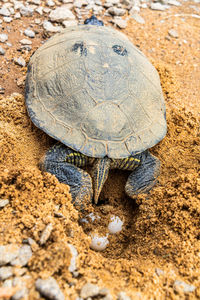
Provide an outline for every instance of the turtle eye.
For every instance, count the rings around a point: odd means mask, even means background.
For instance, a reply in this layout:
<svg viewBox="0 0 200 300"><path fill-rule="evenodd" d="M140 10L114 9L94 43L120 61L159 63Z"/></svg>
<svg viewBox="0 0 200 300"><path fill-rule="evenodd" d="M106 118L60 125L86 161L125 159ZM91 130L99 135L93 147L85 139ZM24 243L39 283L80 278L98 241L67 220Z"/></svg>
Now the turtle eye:
<svg viewBox="0 0 200 300"><path fill-rule="evenodd" d="M113 51L119 55L123 56L127 56L128 54L128 52L126 48L120 45L113 45L112 47Z"/></svg>

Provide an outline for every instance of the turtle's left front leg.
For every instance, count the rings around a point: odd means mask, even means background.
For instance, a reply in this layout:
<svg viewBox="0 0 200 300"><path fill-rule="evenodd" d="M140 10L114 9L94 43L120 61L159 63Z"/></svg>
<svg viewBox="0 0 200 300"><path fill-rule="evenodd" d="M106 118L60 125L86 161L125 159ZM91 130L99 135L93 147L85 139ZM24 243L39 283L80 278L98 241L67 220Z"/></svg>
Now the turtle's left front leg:
<svg viewBox="0 0 200 300"><path fill-rule="evenodd" d="M126 192L129 197L134 198L137 194L141 193L145 193L152 189L152 187L156 184L160 169L160 163L159 159L151 155L149 151L144 151L146 152L142 153L140 159L141 161L139 165L129 176L126 184L125 189Z"/></svg>

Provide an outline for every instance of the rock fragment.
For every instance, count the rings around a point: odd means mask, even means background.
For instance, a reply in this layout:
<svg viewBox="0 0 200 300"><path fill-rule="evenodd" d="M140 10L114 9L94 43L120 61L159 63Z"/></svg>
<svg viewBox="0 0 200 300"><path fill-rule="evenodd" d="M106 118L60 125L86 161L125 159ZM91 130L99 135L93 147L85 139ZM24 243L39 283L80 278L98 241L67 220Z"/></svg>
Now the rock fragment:
<svg viewBox="0 0 200 300"><path fill-rule="evenodd" d="M19 41L21 42L20 43L23 45L31 45L32 43L33 42L27 39L23 39Z"/></svg>
<svg viewBox="0 0 200 300"><path fill-rule="evenodd" d="M21 57L16 58L15 56L14 61L14 63L17 65L22 66L20 67L25 67L26 65L26 63L24 59L22 58L24 57L19 56Z"/></svg>
<svg viewBox="0 0 200 300"><path fill-rule="evenodd" d="M63 24L65 28L72 26L74 26L78 25L78 24L77 20L71 20L67 21L68 20L62 22L62 24Z"/></svg>
<svg viewBox="0 0 200 300"><path fill-rule="evenodd" d="M6 34L0 34L0 42L4 43L5 42L8 40L8 35Z"/></svg>
<svg viewBox="0 0 200 300"><path fill-rule="evenodd" d="M51 21L57 22L61 22L67 20L75 20L75 16L74 15L69 9L64 6L60 6L62 7L58 7L54 10L52 10L49 16Z"/></svg>
<svg viewBox="0 0 200 300"><path fill-rule="evenodd" d="M23 266L27 265L27 264L29 260L32 256L32 251L30 246L28 245L23 245L19 250L19 252L16 258L11 261L11 265L16 266Z"/></svg>
<svg viewBox="0 0 200 300"><path fill-rule="evenodd" d="M178 38L179 36L177 31L173 29L170 29L168 32L169 36L173 37L174 38Z"/></svg>
<svg viewBox="0 0 200 300"><path fill-rule="evenodd" d="M120 292L117 296L117 300L131 300L131 298L130 297L126 295L126 293L122 291L123 292Z"/></svg>
<svg viewBox="0 0 200 300"><path fill-rule="evenodd" d="M14 244L10 244L6 245L1 245L0 248L0 266L1 266L5 265L9 263L19 255L19 251L20 247L18 245Z"/></svg>
<svg viewBox="0 0 200 300"><path fill-rule="evenodd" d="M116 24L119 28L123 29L127 27L127 21L123 19L120 17L114 17L114 18L113 22L114 20L114 24Z"/></svg>
<svg viewBox="0 0 200 300"><path fill-rule="evenodd" d="M48 32L57 33L55 32L59 32L63 29L62 28L61 26L55 26L50 22L45 20L43 23L43 28Z"/></svg>
<svg viewBox="0 0 200 300"><path fill-rule="evenodd" d="M46 243L50 236L53 229L53 227L52 223L49 223L44 229L42 232L39 243L41 244L39 245L44 245Z"/></svg>
<svg viewBox="0 0 200 300"><path fill-rule="evenodd" d="M183 281L179 280L175 280L174 285L174 289L176 292L181 291L185 293L190 293L194 291L195 291L196 287L193 285L188 284Z"/></svg>
<svg viewBox="0 0 200 300"><path fill-rule="evenodd" d="M3 16L9 17L11 14L9 10L7 8L3 7L1 8L0 9L0 15Z"/></svg>
<svg viewBox="0 0 200 300"><path fill-rule="evenodd" d="M110 14L116 16L123 16L126 12L126 10L122 8L118 8L114 6L111 7L106 11Z"/></svg>
<svg viewBox="0 0 200 300"><path fill-rule="evenodd" d="M9 200L7 199L0 199L0 209L4 207L9 204ZM5 50L0 46L0 54L3 55L5 54Z"/></svg>
<svg viewBox="0 0 200 300"><path fill-rule="evenodd" d="M144 21L143 17L142 17L137 13L132 14L131 16L137 23L141 24L145 24L145 19Z"/></svg>
<svg viewBox="0 0 200 300"><path fill-rule="evenodd" d="M64 300L65 298L58 285L56 281L53 277L50 277L44 280L42 279L37 279L35 285L36 285L36 289L40 292L40 294L48 299L57 300Z"/></svg>
<svg viewBox="0 0 200 300"><path fill-rule="evenodd" d="M4 280L3 281L7 279L13 275L13 268L9 266L5 267L1 267L0 270L0 280Z"/></svg>
<svg viewBox="0 0 200 300"><path fill-rule="evenodd" d="M98 286L94 284L88 283L86 283L82 288L80 294L81 298L86 299L90 297L93 297L98 295L100 290Z"/></svg>
<svg viewBox="0 0 200 300"><path fill-rule="evenodd" d="M25 29L24 32L25 35L31 38L34 38L35 36L35 32L33 30L29 29Z"/></svg>
<svg viewBox="0 0 200 300"><path fill-rule="evenodd" d="M20 14L23 16L32 16L33 14L33 9L31 7L27 6L22 5L24 6L20 7Z"/></svg>
<svg viewBox="0 0 200 300"><path fill-rule="evenodd" d="M152 2L150 6L151 9L153 10L157 10L164 11L166 8L166 6L158 2Z"/></svg>

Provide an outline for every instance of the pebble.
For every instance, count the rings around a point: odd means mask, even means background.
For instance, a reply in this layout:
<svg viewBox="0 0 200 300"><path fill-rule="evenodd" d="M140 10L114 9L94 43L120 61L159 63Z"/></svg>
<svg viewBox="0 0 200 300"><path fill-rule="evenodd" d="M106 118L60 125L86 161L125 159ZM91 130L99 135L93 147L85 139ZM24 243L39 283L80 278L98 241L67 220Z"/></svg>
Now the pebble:
<svg viewBox="0 0 200 300"><path fill-rule="evenodd" d="M75 17L73 13L68 9L64 6L60 6L62 7L59 7L52 11L51 12L49 16L51 21L60 22L67 20L75 20Z"/></svg>
<svg viewBox="0 0 200 300"><path fill-rule="evenodd" d="M145 24L145 22L144 18L139 15L138 13L135 13L130 16L138 23L141 24Z"/></svg>
<svg viewBox="0 0 200 300"><path fill-rule="evenodd" d="M43 15L43 7L39 6L39 7L34 10L38 13L38 14Z"/></svg>
<svg viewBox="0 0 200 300"><path fill-rule="evenodd" d="M0 280L5 280L12 276L13 274L13 268L9 266L5 266L7 267L1 267L0 270Z"/></svg>
<svg viewBox="0 0 200 300"><path fill-rule="evenodd" d="M33 9L31 7L27 6L23 6L21 7L20 8L20 14L23 16L32 16L33 14Z"/></svg>
<svg viewBox="0 0 200 300"><path fill-rule="evenodd" d="M32 251L30 246L28 245L22 245L16 258L14 259L10 262L12 266L23 266L27 265L27 264L29 260L32 256Z"/></svg>
<svg viewBox="0 0 200 300"><path fill-rule="evenodd" d="M78 255L78 253L76 249L72 244L68 244L69 250L70 248L71 256L70 264L68 268L68 269L71 273L75 272L77 268L76 263L76 259Z"/></svg>
<svg viewBox="0 0 200 300"><path fill-rule="evenodd" d="M48 32L57 33L55 32L59 32L63 29L62 28L61 26L55 26L50 22L45 20L43 23L43 28Z"/></svg>
<svg viewBox="0 0 200 300"><path fill-rule="evenodd" d="M164 11L166 9L165 5L162 4L158 2L153 2L150 4L150 8L153 10L157 10Z"/></svg>
<svg viewBox="0 0 200 300"><path fill-rule="evenodd" d="M39 242L40 245L44 245L46 243L50 236L53 229L53 227L52 223L49 223L44 229L42 232Z"/></svg>
<svg viewBox="0 0 200 300"><path fill-rule="evenodd" d="M8 23L12 22L13 18L11 17L3 17L3 21L7 23Z"/></svg>
<svg viewBox="0 0 200 300"><path fill-rule="evenodd" d="M24 57L19 56L21 57L15 58L14 59L14 63L17 65L24 67L26 66L26 63L24 59L22 58Z"/></svg>
<svg viewBox="0 0 200 300"><path fill-rule="evenodd" d="M172 29L171 28L168 32L169 36L173 37L174 38L178 38L179 36L176 30Z"/></svg>
<svg viewBox="0 0 200 300"><path fill-rule="evenodd" d="M161 276L164 275L164 271L163 270L159 268L155 268L155 273L156 271L157 276Z"/></svg>
<svg viewBox="0 0 200 300"><path fill-rule="evenodd" d="M0 42L4 43L4 42L8 40L8 35L6 34L0 34Z"/></svg>
<svg viewBox="0 0 200 300"><path fill-rule="evenodd" d="M28 289L25 287L19 290L12 296L12 300L17 300L24 299L27 295L28 297Z"/></svg>
<svg viewBox="0 0 200 300"><path fill-rule="evenodd" d="M47 0L46 3L46 5L50 7L55 6L55 2L52 0Z"/></svg>
<svg viewBox="0 0 200 300"><path fill-rule="evenodd" d="M27 2L32 4L39 5L41 4L41 0L28 0Z"/></svg>
<svg viewBox="0 0 200 300"><path fill-rule="evenodd" d="M179 1L173 0L168 0L167 3L167 4L175 6L181 6L181 3Z"/></svg>
<svg viewBox="0 0 200 300"><path fill-rule="evenodd" d="M114 21L113 19L114 24L116 24L119 28L123 29L127 27L127 21L123 19L120 17L114 17Z"/></svg>
<svg viewBox="0 0 200 300"><path fill-rule="evenodd" d="M56 281L53 277L50 277L44 280L42 279L37 279L35 284L36 288L40 293L40 294L48 299L57 300L64 300L65 298L58 285Z"/></svg>
<svg viewBox="0 0 200 300"><path fill-rule="evenodd" d="M31 45L32 43L33 42L27 39L23 39L19 41L21 42L20 43L23 45Z"/></svg>
<svg viewBox="0 0 200 300"><path fill-rule="evenodd" d="M9 204L9 200L7 199L0 199L0 208L2 208ZM5 54L5 50L0 46L0 54L3 55Z"/></svg>
<svg viewBox="0 0 200 300"><path fill-rule="evenodd" d="M72 26L74 26L78 25L78 21L76 20L71 20L67 21L68 20L62 22L62 23L65 28Z"/></svg>
<svg viewBox="0 0 200 300"><path fill-rule="evenodd" d="M4 94L5 92L5 88L4 88L0 86L0 94Z"/></svg>
<svg viewBox="0 0 200 300"><path fill-rule="evenodd" d="M196 287L193 285L188 284L183 281L179 280L175 280L174 285L174 290L178 292L179 291L181 291L185 293L189 293L195 291Z"/></svg>
<svg viewBox="0 0 200 300"><path fill-rule="evenodd" d="M36 37L35 36L35 32L34 31L30 29L26 29L25 31L24 29L24 34L29 37L32 38Z"/></svg>
<svg viewBox="0 0 200 300"><path fill-rule="evenodd" d="M106 11L110 14L116 16L123 16L126 12L126 10L121 8L118 8L114 6L111 7Z"/></svg>
<svg viewBox="0 0 200 300"><path fill-rule="evenodd" d="M86 283L81 289L80 294L81 298L86 299L90 297L93 297L98 295L100 290L98 286L94 284L88 283Z"/></svg>
<svg viewBox="0 0 200 300"><path fill-rule="evenodd" d="M130 297L126 295L126 293L122 291L123 292L120 292L117 296L117 300L131 300L131 298Z"/></svg>
<svg viewBox="0 0 200 300"><path fill-rule="evenodd" d="M19 251L20 247L18 245L14 244L10 244L6 245L0 245L0 266L1 266L5 265L9 263L13 260L19 255Z"/></svg>
<svg viewBox="0 0 200 300"><path fill-rule="evenodd" d="M9 17L11 13L10 12L7 8L3 7L1 8L0 9L0 14L1 16L5 16Z"/></svg>
<svg viewBox="0 0 200 300"><path fill-rule="evenodd" d="M20 19L21 17L21 15L18 11L14 16L15 19Z"/></svg>

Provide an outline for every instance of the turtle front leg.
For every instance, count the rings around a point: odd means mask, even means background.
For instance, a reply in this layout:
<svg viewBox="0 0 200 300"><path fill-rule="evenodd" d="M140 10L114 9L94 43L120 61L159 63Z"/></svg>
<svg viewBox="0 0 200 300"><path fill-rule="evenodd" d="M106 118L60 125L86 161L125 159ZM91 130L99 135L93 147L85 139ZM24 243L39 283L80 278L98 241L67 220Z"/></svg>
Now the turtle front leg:
<svg viewBox="0 0 200 300"><path fill-rule="evenodd" d="M41 160L39 164L41 170L48 172L55 175L60 182L70 185L70 192L72 196L72 203L80 210L84 209L87 205L87 204L92 202L93 193L92 184L92 180L89 174L85 171L79 168L85 166L88 162L88 158L80 153L73 150L66 146L62 144L56 144L48 150L44 156Z"/></svg>
<svg viewBox="0 0 200 300"><path fill-rule="evenodd" d="M151 155L149 151L145 151L145 152L141 154L141 162L139 166L129 175L125 188L126 193L129 197L134 198L137 194L141 193L145 193L152 189L152 187L156 184L158 175L159 175L160 166L160 162L157 158L152 155Z"/></svg>

